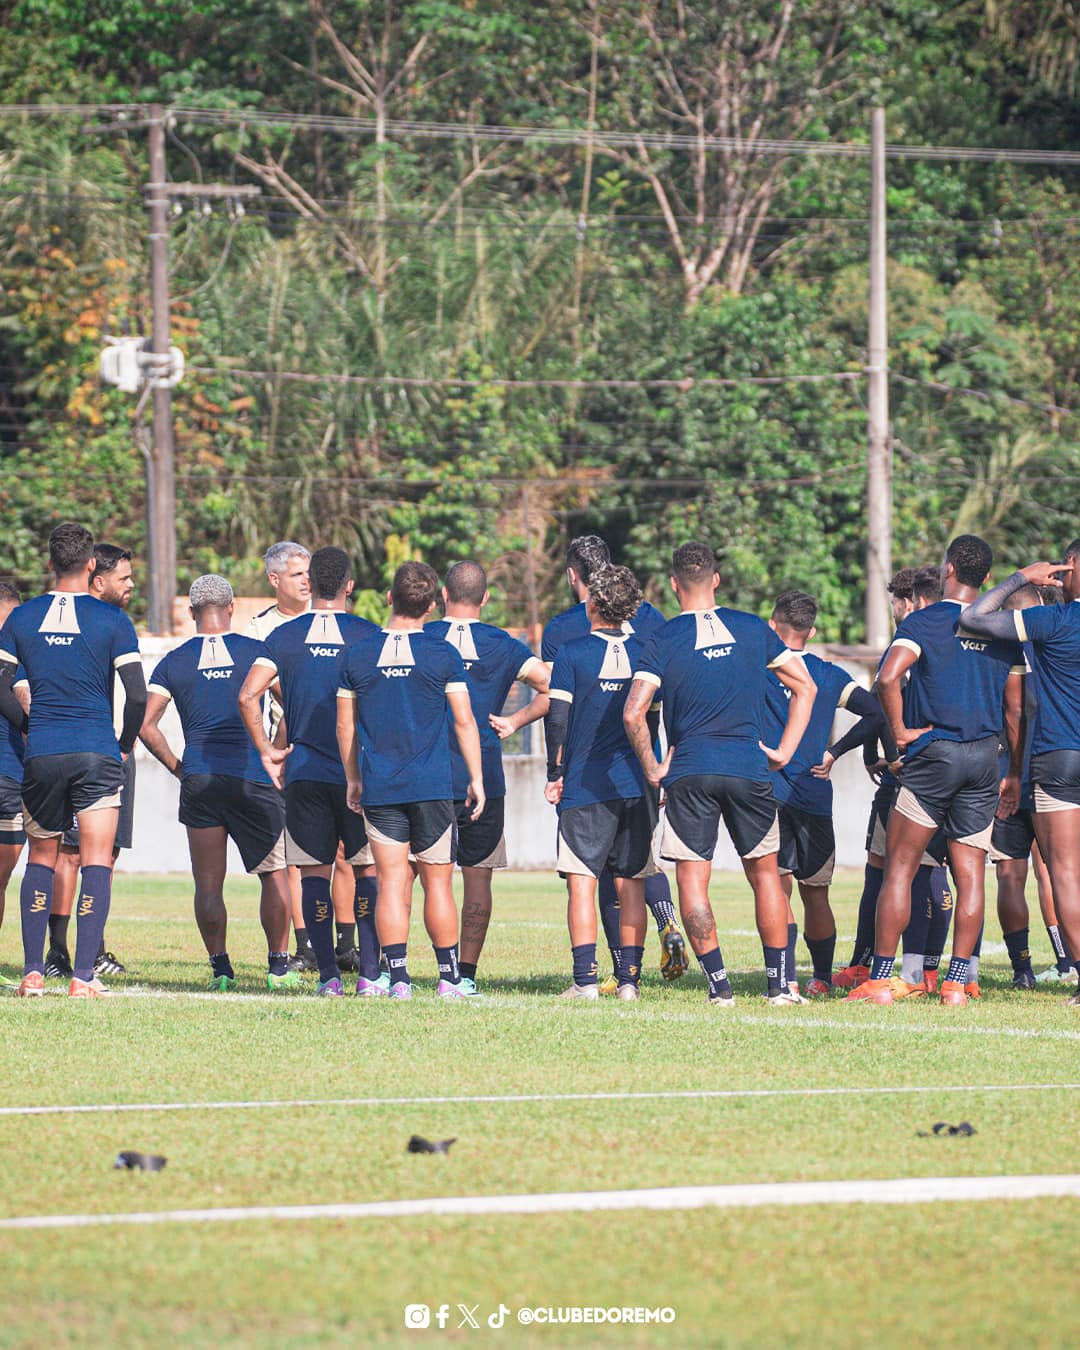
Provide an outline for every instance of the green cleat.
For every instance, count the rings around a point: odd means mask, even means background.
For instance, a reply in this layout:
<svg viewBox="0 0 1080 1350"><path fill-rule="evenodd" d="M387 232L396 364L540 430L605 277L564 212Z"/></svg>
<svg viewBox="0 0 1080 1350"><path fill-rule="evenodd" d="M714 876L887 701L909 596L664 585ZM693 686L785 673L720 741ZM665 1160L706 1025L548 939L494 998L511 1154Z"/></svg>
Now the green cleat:
<svg viewBox="0 0 1080 1350"><path fill-rule="evenodd" d="M280 975L268 972L267 977L267 989L272 992L297 990L301 988L303 983L298 970L289 970Z"/></svg>
<svg viewBox="0 0 1080 1350"><path fill-rule="evenodd" d="M210 990L217 992L230 992L237 991L239 986L237 978L223 975L221 976L211 976L209 983Z"/></svg>

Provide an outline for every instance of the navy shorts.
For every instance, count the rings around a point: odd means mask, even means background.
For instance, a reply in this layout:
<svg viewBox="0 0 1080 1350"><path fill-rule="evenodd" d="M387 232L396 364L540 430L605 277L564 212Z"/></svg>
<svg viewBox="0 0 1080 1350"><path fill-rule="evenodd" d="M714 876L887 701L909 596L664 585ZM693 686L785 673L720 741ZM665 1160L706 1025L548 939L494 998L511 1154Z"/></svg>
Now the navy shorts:
<svg viewBox="0 0 1080 1350"><path fill-rule="evenodd" d="M85 811L119 807L123 782L123 766L119 758L92 752L71 752L60 754L34 757L25 761L22 794L24 828L29 836L40 838L62 836L74 817Z"/></svg>
<svg viewBox="0 0 1080 1350"><path fill-rule="evenodd" d="M1000 788L999 742L997 736L971 742L933 741L904 763L900 774L901 786L894 808L906 817L929 828L942 828L947 839L989 850Z"/></svg>
<svg viewBox="0 0 1080 1350"><path fill-rule="evenodd" d="M370 865L371 859L363 817L347 807L347 785L309 780L298 780L287 784L284 790L286 863L291 866L333 865L341 843L346 862L359 866Z"/></svg>
<svg viewBox="0 0 1080 1350"><path fill-rule="evenodd" d="M792 874L797 881L813 886L827 886L831 883L835 868L835 838L832 817L810 813L781 802L778 806L780 837L778 863L780 871Z"/></svg>
<svg viewBox="0 0 1080 1350"><path fill-rule="evenodd" d="M590 803L564 808L559 813L557 843L557 869L562 876L581 875L596 877L607 867L614 877L640 879L657 873L652 851L652 841L657 821L656 799L650 792L639 797Z"/></svg>
<svg viewBox="0 0 1080 1350"><path fill-rule="evenodd" d="M505 798L486 799L484 809L478 820L472 821L470 817L472 808L463 801L454 801L458 832L457 862L460 867L505 868L507 864L504 830Z"/></svg>
<svg viewBox="0 0 1080 1350"><path fill-rule="evenodd" d="M1080 808L1080 751L1071 749L1040 753L1032 758L1030 775L1034 788L1035 809L1038 814Z"/></svg>
<svg viewBox="0 0 1080 1350"><path fill-rule="evenodd" d="M114 849L128 849L132 848L135 789L135 755L134 750L123 764L123 778L117 827L114 843ZM69 827L64 833L62 840L62 847L78 850L79 845L78 821L74 818Z"/></svg>
<svg viewBox="0 0 1080 1350"><path fill-rule="evenodd" d="M246 871L260 874L285 867L284 833L285 823L284 803L278 790L271 785L222 774L192 774L183 776L180 792L179 821L189 829L223 828L236 845Z"/></svg>
<svg viewBox="0 0 1080 1350"><path fill-rule="evenodd" d="M433 800L423 802L364 806L364 818L369 838L376 843L409 845L410 855L418 861L433 864L451 864L457 861L457 814L453 800Z"/></svg>
<svg viewBox="0 0 1080 1350"><path fill-rule="evenodd" d="M23 824L22 801L22 783L6 776L0 775L0 844L23 845L26 841L26 835Z"/></svg>
<svg viewBox="0 0 1080 1350"><path fill-rule="evenodd" d="M888 820L901 786L893 780L888 780L878 786L872 802L868 824L866 843L866 853L885 857ZM947 854L947 845L944 832L939 829L926 846L921 865L934 866L944 866Z"/></svg>
<svg viewBox="0 0 1080 1350"><path fill-rule="evenodd" d="M709 860L713 858L722 818L740 858L750 859L778 852L779 845L779 825L775 799L770 783L727 775L689 775L674 781L666 791L666 811L660 852L663 859L676 861Z"/></svg>

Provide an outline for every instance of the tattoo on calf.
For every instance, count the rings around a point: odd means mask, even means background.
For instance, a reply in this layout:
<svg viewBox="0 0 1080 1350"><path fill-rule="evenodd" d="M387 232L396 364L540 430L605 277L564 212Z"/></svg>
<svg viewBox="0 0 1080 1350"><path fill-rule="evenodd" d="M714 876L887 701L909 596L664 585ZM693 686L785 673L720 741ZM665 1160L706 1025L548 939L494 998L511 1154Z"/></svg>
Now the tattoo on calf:
<svg viewBox="0 0 1080 1350"><path fill-rule="evenodd" d="M714 915L708 906L700 906L683 913L684 925L687 933L694 942L706 942L716 937L716 931Z"/></svg>

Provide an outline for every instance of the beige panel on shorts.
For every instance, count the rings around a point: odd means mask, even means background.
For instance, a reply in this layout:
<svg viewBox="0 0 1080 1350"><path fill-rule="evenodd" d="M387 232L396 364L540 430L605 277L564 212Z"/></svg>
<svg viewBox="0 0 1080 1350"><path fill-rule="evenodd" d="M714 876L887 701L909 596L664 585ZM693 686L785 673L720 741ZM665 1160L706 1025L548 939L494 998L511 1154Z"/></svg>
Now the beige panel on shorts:
<svg viewBox="0 0 1080 1350"><path fill-rule="evenodd" d="M665 810L663 816L660 853L663 858L676 861L708 861L688 847L672 827Z"/></svg>
<svg viewBox="0 0 1080 1350"><path fill-rule="evenodd" d="M754 859L778 852L780 841L780 831L778 815L774 815L774 820L769 830L754 849L741 856L746 860Z"/></svg>
<svg viewBox="0 0 1080 1350"><path fill-rule="evenodd" d="M991 844L993 828L993 821L982 830L971 835L956 839L954 842L967 845L980 849L987 853L991 852Z"/></svg>
<svg viewBox="0 0 1080 1350"><path fill-rule="evenodd" d="M901 787L895 803L894 809L906 818L925 827L937 830L939 826L921 805L913 792L906 787Z"/></svg>
<svg viewBox="0 0 1080 1350"><path fill-rule="evenodd" d="M560 828L558 833L556 869L559 873L570 875L580 875L592 877L596 875L576 854L567 843Z"/></svg>
<svg viewBox="0 0 1080 1350"><path fill-rule="evenodd" d="M272 848L260 863L250 870L252 875L260 875L283 869L286 865L285 838L283 831Z"/></svg>
<svg viewBox="0 0 1080 1350"><path fill-rule="evenodd" d="M1062 800L1054 797L1038 785L1034 787L1034 805L1036 813L1046 814L1080 809L1080 805Z"/></svg>

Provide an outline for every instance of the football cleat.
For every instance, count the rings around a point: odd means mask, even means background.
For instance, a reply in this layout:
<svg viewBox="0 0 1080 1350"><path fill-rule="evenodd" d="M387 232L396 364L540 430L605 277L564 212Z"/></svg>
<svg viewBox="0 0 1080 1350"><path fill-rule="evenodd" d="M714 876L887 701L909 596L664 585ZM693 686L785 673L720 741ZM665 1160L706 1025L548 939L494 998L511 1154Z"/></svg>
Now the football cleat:
<svg viewBox="0 0 1080 1350"><path fill-rule="evenodd" d="M335 998L344 996L344 992L341 981L338 977L334 977L328 980L319 982L316 992L317 996Z"/></svg>
<svg viewBox="0 0 1080 1350"><path fill-rule="evenodd" d="M111 951L101 951L94 962L94 971L96 976L126 974L128 970Z"/></svg>
<svg viewBox="0 0 1080 1350"><path fill-rule="evenodd" d="M600 995L599 986L594 984L582 986L573 983L569 988L561 993L559 997L565 999L578 999L588 1001L597 1001Z"/></svg>
<svg viewBox="0 0 1080 1350"><path fill-rule="evenodd" d="M924 968L923 975L923 981L925 990L928 995L932 995L937 992L939 976L939 967L932 968Z"/></svg>
<svg viewBox="0 0 1080 1350"><path fill-rule="evenodd" d="M926 996L926 988L922 982L915 984L906 982L902 978L894 976L888 981L893 994L894 1001L922 998Z"/></svg>
<svg viewBox="0 0 1080 1350"><path fill-rule="evenodd" d="M841 989L853 989L861 985L868 980L870 973L869 967L860 965L850 965L833 974L833 987Z"/></svg>
<svg viewBox="0 0 1080 1350"><path fill-rule="evenodd" d="M111 996L111 991L103 985L99 978L95 976L93 980L89 981L73 978L70 983L68 993L70 998L101 998Z"/></svg>
<svg viewBox="0 0 1080 1350"><path fill-rule="evenodd" d="M610 996L616 994L618 987L618 981L616 975L613 973L596 986L599 995Z"/></svg>
<svg viewBox="0 0 1080 1350"><path fill-rule="evenodd" d="M381 974L377 980L370 980L362 976L357 977L355 993L357 997L387 997L390 991L390 982L388 974Z"/></svg>
<svg viewBox="0 0 1080 1350"><path fill-rule="evenodd" d="M293 990L300 988L302 983L299 972L287 969L283 974L267 973L267 989L271 992L277 992Z"/></svg>
<svg viewBox="0 0 1080 1350"><path fill-rule="evenodd" d="M221 975L219 976L211 975L209 981L209 987L211 991L226 992L230 992L238 990L238 979L234 976Z"/></svg>
<svg viewBox="0 0 1080 1350"><path fill-rule="evenodd" d="M44 973L46 978L50 978L70 980L74 975L69 953L65 949L51 946L45 958Z"/></svg>
<svg viewBox="0 0 1080 1350"><path fill-rule="evenodd" d="M980 987L977 981L968 982L963 988L968 998L972 1000L978 1000L981 996L981 992Z"/></svg>
<svg viewBox="0 0 1080 1350"><path fill-rule="evenodd" d="M462 979L456 984L440 978L437 986L436 993L439 998L452 1001L461 1000L474 1000L482 998L473 981Z"/></svg>
<svg viewBox="0 0 1080 1350"><path fill-rule="evenodd" d="M346 948L338 948L335 952L335 958L339 971L344 974L348 973L359 974L360 962L358 949L353 946Z"/></svg>
<svg viewBox="0 0 1080 1350"><path fill-rule="evenodd" d="M290 957L288 963L288 970L303 973L312 973L318 971L318 964L310 944L303 950L299 950Z"/></svg>
<svg viewBox="0 0 1080 1350"><path fill-rule="evenodd" d="M1056 966L1051 966L1035 977L1038 983L1049 983L1076 984L1078 978L1075 966L1065 973L1060 972Z"/></svg>
<svg viewBox="0 0 1080 1350"><path fill-rule="evenodd" d="M685 940L680 930L673 923L668 923L660 933L661 954L660 959L660 971L665 980L674 981L682 977L688 969L688 960Z"/></svg>
<svg viewBox="0 0 1080 1350"><path fill-rule="evenodd" d="M640 998L639 989L637 985L630 983L619 985L616 995L617 999L623 1001L636 1001Z"/></svg>
<svg viewBox="0 0 1080 1350"><path fill-rule="evenodd" d="M1012 981L1012 989L1022 991L1035 989L1036 985L1036 978L1032 970L1023 970L1014 973Z"/></svg>
<svg viewBox="0 0 1080 1350"><path fill-rule="evenodd" d="M733 993L713 993L708 995L707 1001L709 1006L723 1008L733 1008L735 1005L735 998Z"/></svg>
<svg viewBox="0 0 1080 1350"><path fill-rule="evenodd" d="M774 994L766 994L767 1005L783 1007L805 1004L806 1000L796 990L790 986Z"/></svg>
<svg viewBox="0 0 1080 1350"><path fill-rule="evenodd" d="M44 976L39 972L31 972L26 974L17 989L17 995L24 998L33 997L40 997L44 995Z"/></svg>
<svg viewBox="0 0 1080 1350"><path fill-rule="evenodd" d="M958 982L945 980L940 987L940 998L942 1006L953 1006L957 1007L968 1006L968 997L965 987Z"/></svg>
<svg viewBox="0 0 1080 1350"><path fill-rule="evenodd" d="M829 996L833 991L833 985L821 979L814 977L808 983L805 991L805 995L812 998L825 997Z"/></svg>
<svg viewBox="0 0 1080 1350"><path fill-rule="evenodd" d="M884 1005L890 1005L895 1002L891 979L871 979L867 978L849 991L845 1001L861 1001Z"/></svg>
<svg viewBox="0 0 1080 1350"><path fill-rule="evenodd" d="M410 981L400 981L390 985L388 995L391 999L400 1000L411 1000L413 988Z"/></svg>

